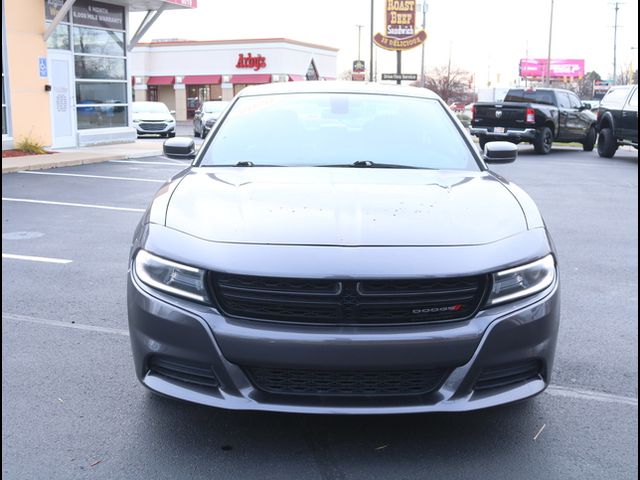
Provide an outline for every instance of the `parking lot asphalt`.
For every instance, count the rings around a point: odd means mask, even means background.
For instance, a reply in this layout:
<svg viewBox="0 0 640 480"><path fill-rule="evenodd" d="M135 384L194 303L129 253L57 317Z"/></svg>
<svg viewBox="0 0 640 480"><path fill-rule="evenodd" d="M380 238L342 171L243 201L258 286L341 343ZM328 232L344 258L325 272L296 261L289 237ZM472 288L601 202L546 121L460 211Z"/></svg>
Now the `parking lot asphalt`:
<svg viewBox="0 0 640 480"><path fill-rule="evenodd" d="M125 290L128 250L134 229L145 207L163 181L186 167L186 163L159 157L3 175L2 348L2 470L7 479L221 479L234 478L375 479L476 478L507 479L624 479L638 476L638 152L621 150L612 160L574 149L560 147L544 158L533 154L531 147L523 147L518 161L493 169L523 187L539 205L559 251L563 293L561 328L551 388L528 402L474 413L347 417L223 411L156 397L144 389L135 378L128 339Z"/></svg>

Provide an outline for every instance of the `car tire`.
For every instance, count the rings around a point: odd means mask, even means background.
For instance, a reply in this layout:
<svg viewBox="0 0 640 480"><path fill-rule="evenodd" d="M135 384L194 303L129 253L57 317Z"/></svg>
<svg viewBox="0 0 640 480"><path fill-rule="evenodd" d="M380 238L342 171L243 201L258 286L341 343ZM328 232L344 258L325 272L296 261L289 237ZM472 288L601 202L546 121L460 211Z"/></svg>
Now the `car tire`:
<svg viewBox="0 0 640 480"><path fill-rule="evenodd" d="M617 150L618 146L617 142L613 134L613 131L609 128L605 128L600 131L598 136L597 149L599 157L612 158L615 154Z"/></svg>
<svg viewBox="0 0 640 480"><path fill-rule="evenodd" d="M174 138L176 135L175 131L171 132L170 132L167 134L168 138Z"/></svg>
<svg viewBox="0 0 640 480"><path fill-rule="evenodd" d="M591 126L583 142L583 150L587 152L589 152L593 151L597 138L597 134L596 130L594 126Z"/></svg>
<svg viewBox="0 0 640 480"><path fill-rule="evenodd" d="M553 140L553 132L549 127L545 127L539 130L533 143L534 149L537 154L541 155L545 155L550 153L552 148Z"/></svg>
<svg viewBox="0 0 640 480"><path fill-rule="evenodd" d="M200 137L200 133L194 128L193 132L193 136L198 138Z"/></svg>

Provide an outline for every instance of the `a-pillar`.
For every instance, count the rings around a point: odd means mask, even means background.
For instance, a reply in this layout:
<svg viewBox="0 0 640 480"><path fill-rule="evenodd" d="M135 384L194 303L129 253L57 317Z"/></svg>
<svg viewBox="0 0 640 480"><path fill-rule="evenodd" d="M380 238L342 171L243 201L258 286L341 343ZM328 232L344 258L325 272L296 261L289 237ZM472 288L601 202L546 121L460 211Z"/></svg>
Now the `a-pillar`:
<svg viewBox="0 0 640 480"><path fill-rule="evenodd" d="M176 83L174 84L175 104L175 117L177 121L187 121L187 104L186 91L185 84L181 83L183 78L179 77L176 77Z"/></svg>

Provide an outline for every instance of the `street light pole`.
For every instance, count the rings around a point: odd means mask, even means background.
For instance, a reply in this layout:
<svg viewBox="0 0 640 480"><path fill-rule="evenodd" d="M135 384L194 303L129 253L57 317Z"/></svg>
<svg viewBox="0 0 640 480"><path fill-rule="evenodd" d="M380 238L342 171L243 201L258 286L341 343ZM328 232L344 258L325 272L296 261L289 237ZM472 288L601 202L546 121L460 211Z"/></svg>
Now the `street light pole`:
<svg viewBox="0 0 640 480"><path fill-rule="evenodd" d="M551 5L550 20L549 31L548 52L546 70L546 77L545 82L546 86L550 86L551 82L550 81L551 59L552 32L553 22L554 0L551 0Z"/></svg>
<svg viewBox="0 0 640 480"><path fill-rule="evenodd" d="M619 2L615 2L615 12L614 35L614 42L613 65L613 85L617 85L617 40L618 20Z"/></svg>
<svg viewBox="0 0 640 480"><path fill-rule="evenodd" d="M421 61L421 81L420 83L422 88L425 88L426 84L425 67L425 42L423 42L421 47L422 51L421 56L422 54ZM426 13L428 9L428 3L424 2L422 4L422 12L423 16L422 23L422 28L424 31L426 24Z"/></svg>
<svg viewBox="0 0 640 480"><path fill-rule="evenodd" d="M363 27L363 25L356 25L356 26L358 29L358 53L357 60L360 61L361 59L361 30Z"/></svg>
<svg viewBox="0 0 640 480"><path fill-rule="evenodd" d="M374 82L373 69L373 58L374 46L373 42L374 30L374 0L371 0L370 7L370 57L369 74L370 72L369 78L370 82Z"/></svg>

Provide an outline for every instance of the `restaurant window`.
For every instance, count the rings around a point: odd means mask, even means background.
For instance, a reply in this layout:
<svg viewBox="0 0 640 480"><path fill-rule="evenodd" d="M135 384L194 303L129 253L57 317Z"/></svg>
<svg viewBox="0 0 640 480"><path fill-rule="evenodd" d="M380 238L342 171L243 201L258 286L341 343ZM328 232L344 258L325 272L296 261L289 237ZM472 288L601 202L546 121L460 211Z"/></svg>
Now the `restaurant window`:
<svg viewBox="0 0 640 480"><path fill-rule="evenodd" d="M78 129L121 127L128 125L127 102L126 42L125 33L125 10L123 6L87 0L77 0L70 11L58 26L48 41L48 48L71 50L74 56L77 124ZM62 6L64 0L45 0L45 16L47 21L52 21Z"/></svg>
<svg viewBox="0 0 640 480"><path fill-rule="evenodd" d="M148 101L158 102L158 87L155 85L151 85L147 87L147 97Z"/></svg>
<svg viewBox="0 0 640 480"><path fill-rule="evenodd" d="M311 60L311 61L306 74L306 80L309 81L318 80L319 78L317 69L313 60Z"/></svg>

